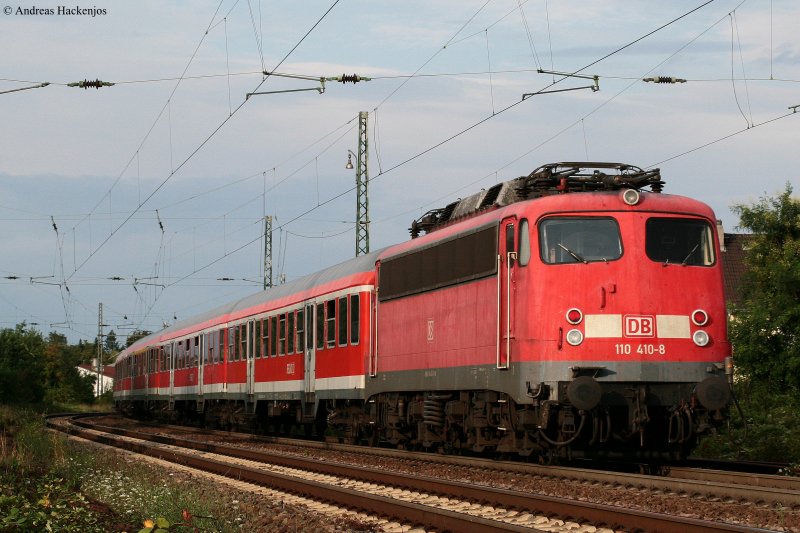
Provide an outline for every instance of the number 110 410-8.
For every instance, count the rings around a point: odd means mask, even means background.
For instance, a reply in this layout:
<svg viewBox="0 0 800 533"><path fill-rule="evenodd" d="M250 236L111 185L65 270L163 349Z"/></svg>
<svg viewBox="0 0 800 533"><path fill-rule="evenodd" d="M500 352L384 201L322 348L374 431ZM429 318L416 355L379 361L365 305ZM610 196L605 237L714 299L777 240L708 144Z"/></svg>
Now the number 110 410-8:
<svg viewBox="0 0 800 533"><path fill-rule="evenodd" d="M666 355L666 347L662 344L641 344L619 343L615 345L615 351L616 355L629 355L633 353L641 355L653 355L657 354L662 355Z"/></svg>

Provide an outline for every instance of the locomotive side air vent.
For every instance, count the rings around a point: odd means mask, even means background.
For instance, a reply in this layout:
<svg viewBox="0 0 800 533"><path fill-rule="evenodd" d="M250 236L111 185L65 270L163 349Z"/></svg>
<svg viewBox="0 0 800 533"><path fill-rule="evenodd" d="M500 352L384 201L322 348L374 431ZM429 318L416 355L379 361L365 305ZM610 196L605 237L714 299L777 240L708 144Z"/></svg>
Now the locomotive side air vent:
<svg viewBox="0 0 800 533"><path fill-rule="evenodd" d="M475 215L486 210L511 204L522 200L572 192L587 192L617 190L625 189L639 191L648 188L651 192L662 193L664 182L661 178L659 169L644 170L636 166L619 163L595 162L562 162L543 165L527 175L508 181L499 183L490 188L452 203L445 208L432 210L412 222L410 230L412 238L416 238L423 232L429 233L451 222ZM639 197L633 193L630 197Z"/></svg>

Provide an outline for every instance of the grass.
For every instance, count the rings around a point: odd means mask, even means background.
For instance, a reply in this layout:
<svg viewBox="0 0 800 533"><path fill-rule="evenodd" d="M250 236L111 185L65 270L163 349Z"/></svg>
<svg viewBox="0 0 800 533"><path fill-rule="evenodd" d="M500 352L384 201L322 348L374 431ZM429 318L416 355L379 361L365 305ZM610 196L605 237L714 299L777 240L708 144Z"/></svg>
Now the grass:
<svg viewBox="0 0 800 533"><path fill-rule="evenodd" d="M134 455L122 454L69 440L66 436L45 429L43 412L71 412L87 410L75 406L37 407L29 408L0 405L0 533L24 531L50 531L70 533L166 533L170 532L221 533L264 531L283 533L311 533L375 531L373 525L348 517L315 515L303 507L285 503L278 498L267 499L257 494L228 488L173 469L163 469Z"/></svg>
<svg viewBox="0 0 800 533"><path fill-rule="evenodd" d="M142 462L131 460L120 460L120 455L112 452L100 451L68 441L67 437L46 430L41 412L34 409L0 406L0 532L23 530L77 532L139 531L146 519L168 521L176 531L175 524L192 524L187 530L230 532L239 530L245 518L238 510L236 504L186 480Z"/></svg>

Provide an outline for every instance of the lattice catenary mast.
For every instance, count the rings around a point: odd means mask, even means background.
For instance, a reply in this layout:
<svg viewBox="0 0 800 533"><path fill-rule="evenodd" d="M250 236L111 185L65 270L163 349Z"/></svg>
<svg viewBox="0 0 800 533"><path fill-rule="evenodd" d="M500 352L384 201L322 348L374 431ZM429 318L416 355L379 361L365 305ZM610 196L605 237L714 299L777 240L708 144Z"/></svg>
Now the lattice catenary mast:
<svg viewBox="0 0 800 533"><path fill-rule="evenodd" d="M369 252L369 218L368 195L368 167L367 163L368 153L368 137L367 132L368 112L364 111L359 113L358 150L356 172L356 187L357 201L356 224L356 246L355 255L357 256L365 254Z"/></svg>

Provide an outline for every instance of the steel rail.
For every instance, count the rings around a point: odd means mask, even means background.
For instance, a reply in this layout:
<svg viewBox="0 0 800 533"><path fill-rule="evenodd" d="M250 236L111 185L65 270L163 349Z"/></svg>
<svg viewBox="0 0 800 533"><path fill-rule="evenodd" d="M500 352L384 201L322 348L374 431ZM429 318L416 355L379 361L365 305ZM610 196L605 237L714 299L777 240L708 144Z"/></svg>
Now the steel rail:
<svg viewBox="0 0 800 533"><path fill-rule="evenodd" d="M453 498L471 500L505 508L522 510L550 516L555 515L569 520L631 531L694 532L758 532L766 530L738 525L681 517L602 504L564 499L435 478L360 467L356 470L352 466L292 456L269 454L262 451L214 444L158 434L154 435L120 428L98 426L77 421L77 425L128 437L228 456L356 479L362 481L422 491ZM233 472L236 478L253 475L259 484L258 476L272 476L259 470L252 474L248 473L251 469L223 463L218 473ZM198 461L190 455L177 452L152 451L171 460ZM421 520L415 510L410 510L411 515L401 517L407 521L423 523L439 528L443 526ZM469 531L450 522L452 511L448 511L443 530ZM392 515L383 505L373 509L355 506L374 513ZM424 506L425 513L439 512L433 507ZM494 521L488 521L496 526L504 528L509 525ZM405 509L401 502L389 498L390 501ZM324 485L323 492L332 490L331 485ZM359 492L356 500L363 499L365 493ZM469 523L476 517L467 517Z"/></svg>

